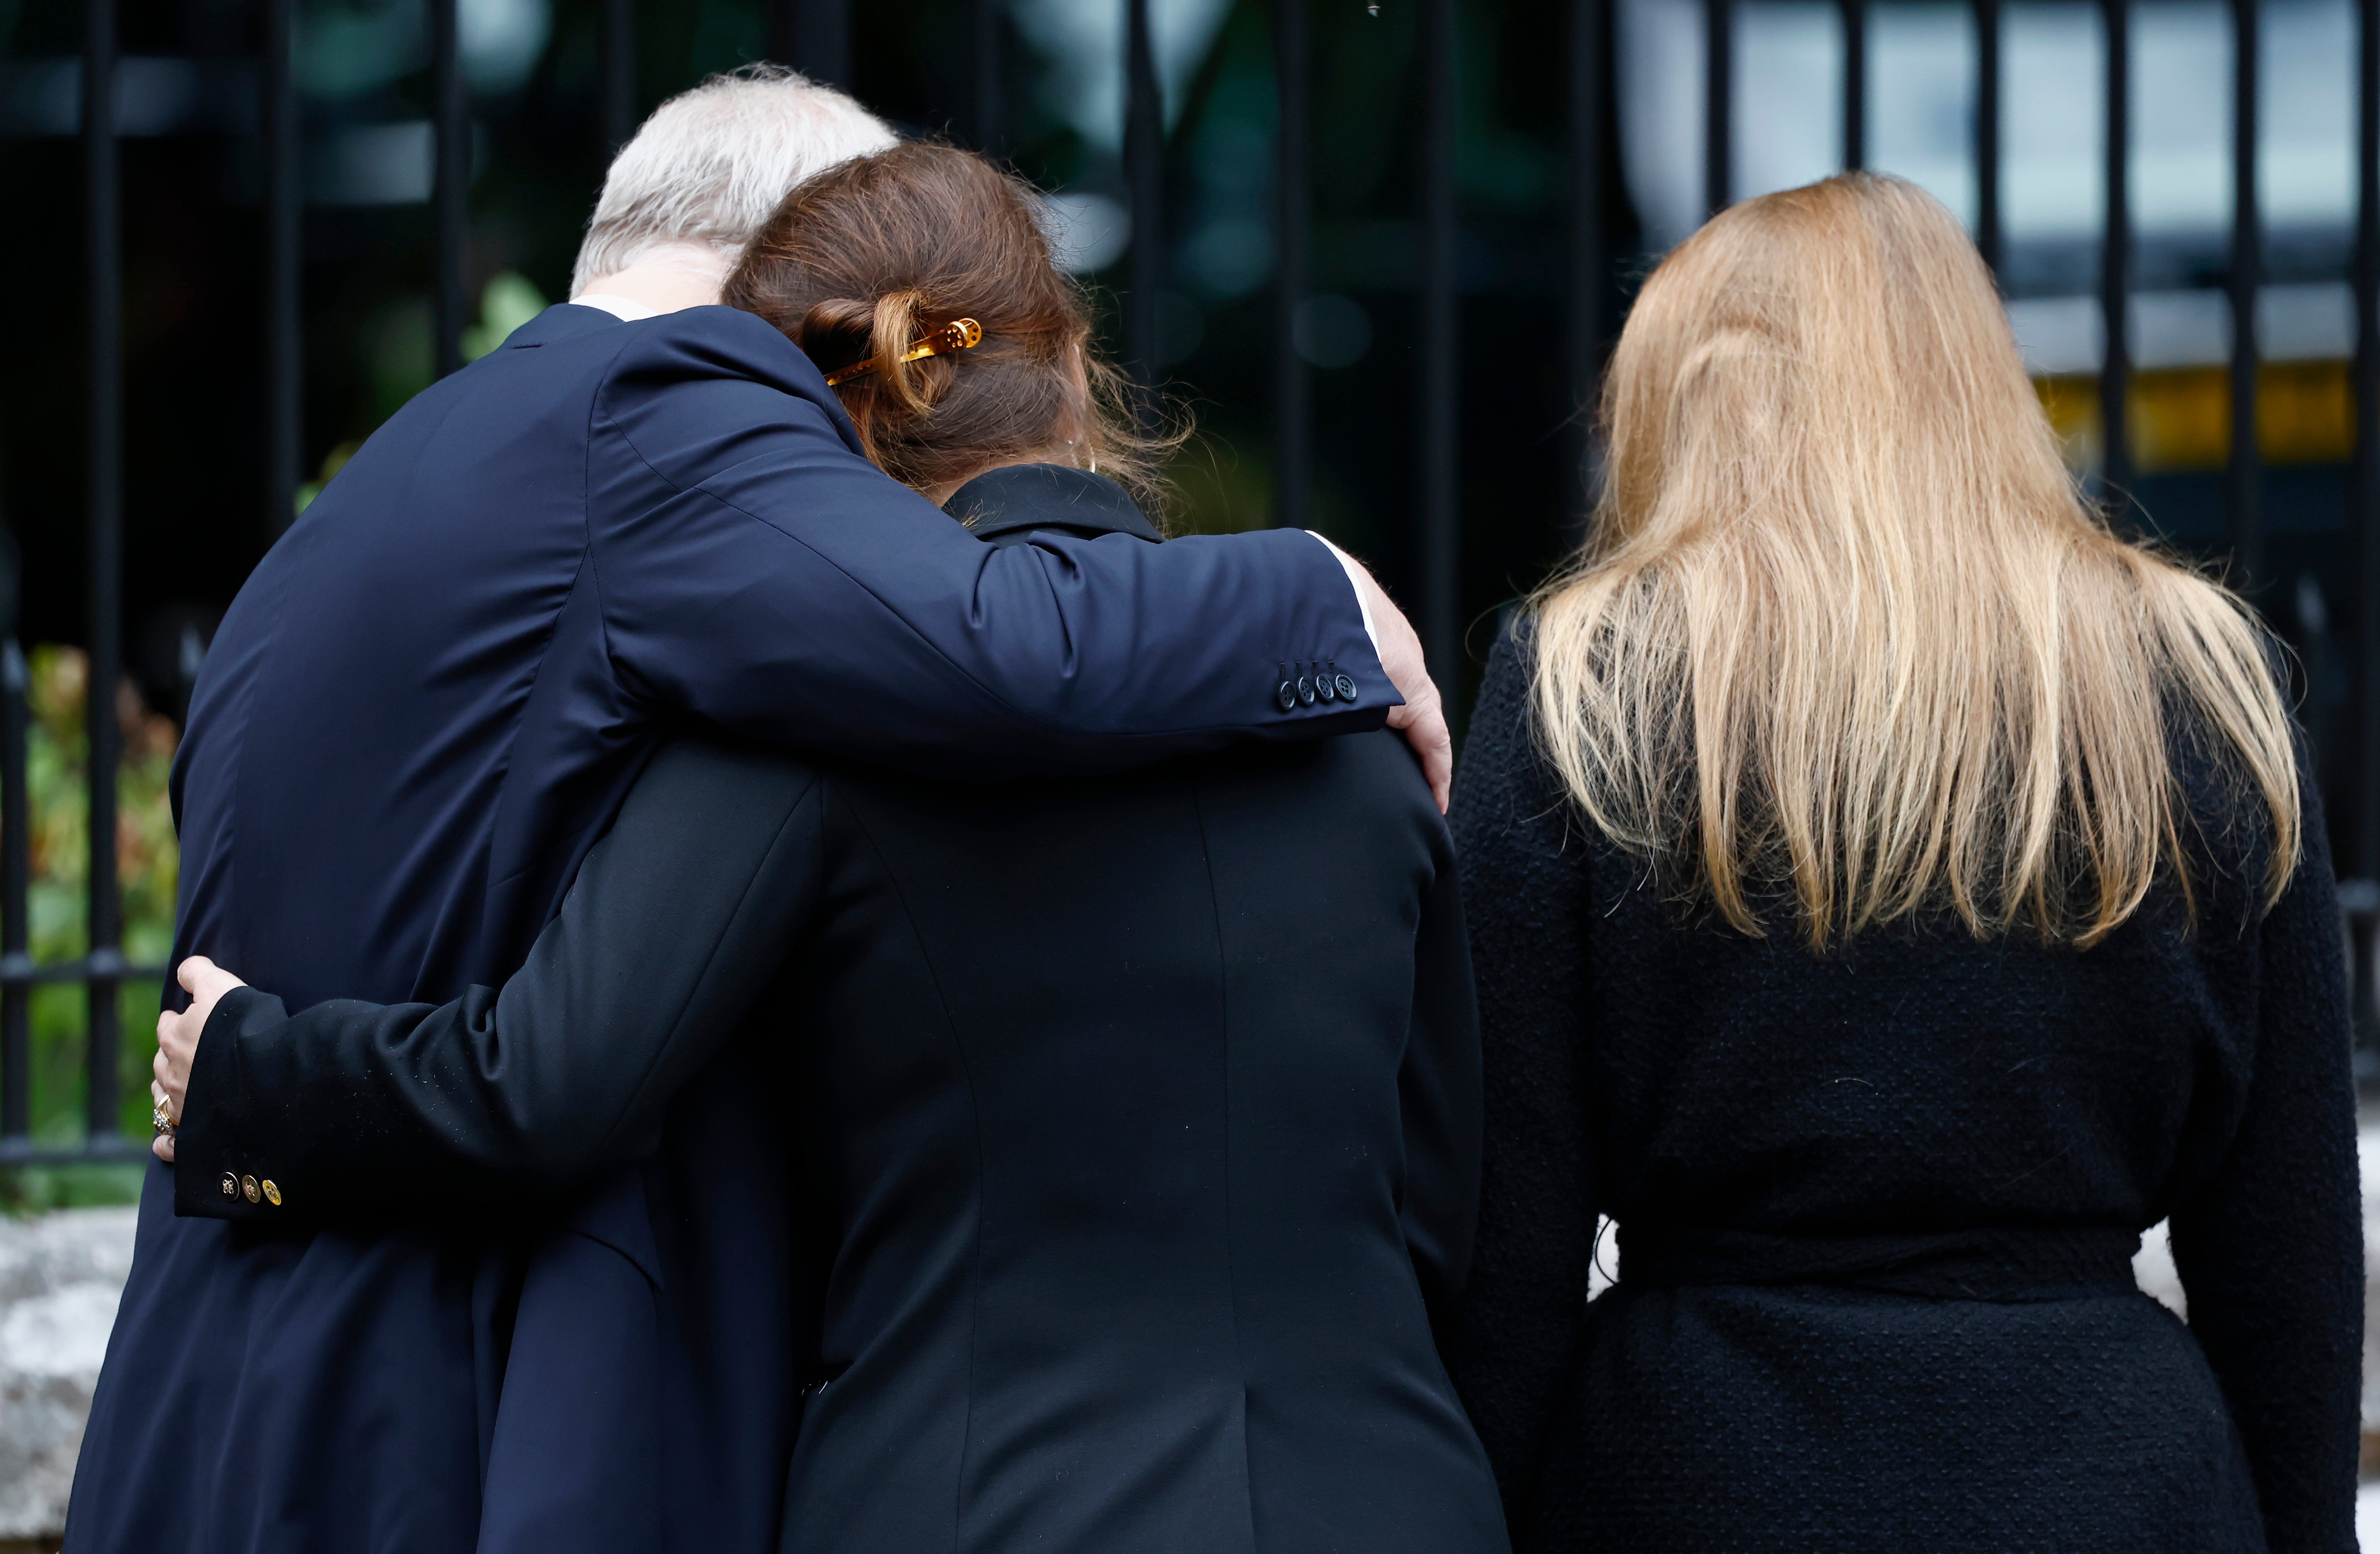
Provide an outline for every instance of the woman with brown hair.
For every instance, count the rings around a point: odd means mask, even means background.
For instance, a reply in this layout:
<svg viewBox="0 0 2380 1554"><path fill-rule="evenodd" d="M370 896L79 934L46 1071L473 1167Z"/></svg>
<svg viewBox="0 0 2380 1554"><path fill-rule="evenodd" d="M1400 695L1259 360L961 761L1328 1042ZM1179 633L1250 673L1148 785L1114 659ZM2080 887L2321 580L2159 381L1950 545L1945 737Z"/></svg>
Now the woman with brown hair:
<svg viewBox="0 0 2380 1554"><path fill-rule="evenodd" d="M772 323L825 373L869 458L901 482L944 505L962 484L991 468L1055 461L1126 485L1145 499L1155 494L1153 457L1168 448L1133 430L1117 371L1091 348L1089 321L1079 287L1053 264L1031 189L978 156L931 143L912 143L832 169L804 183L755 238L722 292L722 301Z"/></svg>
<svg viewBox="0 0 2380 1554"><path fill-rule="evenodd" d="M523 1275L485 1471L484 1554L560 1548L739 1554L965 1552L1499 1554L1506 1546L1492 1476L1436 1354L1429 1317L1461 1281L1476 1197L1478 1048L1450 839L1421 771L1392 734L1232 750L1108 780L958 785L727 747L690 735L655 757L517 976L443 1007L325 1003L298 1014L198 961L182 969L198 1002L161 1023L161 1085L181 1113L177 1170L270 1169L277 1204L315 1215L574 1189L626 1154L646 1158L560 1206ZM1053 266L1031 190L969 152L906 144L802 184L754 243L725 295L783 333L784 374L833 386L857 447L996 546L1088 535L1096 546L1159 541L1118 479L1146 487L1153 447L1117 416L1079 293ZM1354 695L1330 663L1288 663L1264 684L1308 703Z"/></svg>
<svg viewBox="0 0 2380 1554"><path fill-rule="evenodd" d="M2341 943L2326 843L2263 629L2235 596L2111 529L2079 496L2021 363L1989 273L1947 211L1904 181L1854 174L1737 205L1676 249L1645 285L1603 393L1609 479L1584 555L1532 601L1491 662L1454 800L1481 997L1488 1115L1481 1231L1451 1360L1525 1550L2351 1550L2362 1268ZM2190 1307L2187 1327L2136 1290L2130 1265L2143 1230L2168 1217ZM1617 1286L1587 1301L1599 1216L1618 1221Z"/></svg>

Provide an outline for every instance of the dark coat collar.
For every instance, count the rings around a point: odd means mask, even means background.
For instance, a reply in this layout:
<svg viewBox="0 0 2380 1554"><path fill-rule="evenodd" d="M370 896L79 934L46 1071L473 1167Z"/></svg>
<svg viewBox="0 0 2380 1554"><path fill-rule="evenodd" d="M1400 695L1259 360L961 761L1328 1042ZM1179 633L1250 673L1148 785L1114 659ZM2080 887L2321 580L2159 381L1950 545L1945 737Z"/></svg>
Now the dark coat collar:
<svg viewBox="0 0 2380 1554"><path fill-rule="evenodd" d="M1162 538L1120 486L1106 478L1064 465L1029 464L999 467L965 482L944 504L944 510L980 538L996 544L1014 544L1026 539L1026 530L1054 529L1087 537L1122 532L1154 543Z"/></svg>

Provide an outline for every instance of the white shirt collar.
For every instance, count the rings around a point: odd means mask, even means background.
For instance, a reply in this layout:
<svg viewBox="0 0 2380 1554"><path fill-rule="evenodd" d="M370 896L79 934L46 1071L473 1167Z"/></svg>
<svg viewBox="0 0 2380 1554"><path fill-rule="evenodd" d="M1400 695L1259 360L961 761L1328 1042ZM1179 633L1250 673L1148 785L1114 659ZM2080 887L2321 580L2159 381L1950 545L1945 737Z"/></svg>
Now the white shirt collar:
<svg viewBox="0 0 2380 1554"><path fill-rule="evenodd" d="M625 322L633 322L659 316L659 310L620 295L602 293L586 293L569 298L573 304L593 308L610 313Z"/></svg>

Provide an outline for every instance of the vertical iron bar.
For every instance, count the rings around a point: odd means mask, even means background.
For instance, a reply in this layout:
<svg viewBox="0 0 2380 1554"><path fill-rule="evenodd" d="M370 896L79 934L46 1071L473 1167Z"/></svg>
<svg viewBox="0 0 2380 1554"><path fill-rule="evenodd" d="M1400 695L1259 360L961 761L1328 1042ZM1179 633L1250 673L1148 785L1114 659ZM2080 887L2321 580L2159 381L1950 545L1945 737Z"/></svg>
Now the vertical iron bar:
<svg viewBox="0 0 2380 1554"><path fill-rule="evenodd" d="M299 160L300 122L292 67L296 0L264 0L261 118L263 132L265 173L264 209L266 264L266 461L264 530L268 539L276 537L292 523L302 454L301 258L302 213Z"/></svg>
<svg viewBox="0 0 2380 1554"><path fill-rule="evenodd" d="M2359 103L2357 134L2358 228L2353 277L2357 324L2354 408L2356 431L2351 517L2358 540L2357 675L2359 710L2355 774L2356 874L2364 879L2380 880L2380 0L2359 0Z"/></svg>
<svg viewBox="0 0 2380 1554"><path fill-rule="evenodd" d="M2001 175L2001 0L1974 0L1977 59L1977 91L1974 127L1977 198L1976 240L1983 258L1997 274L2004 262L2000 193Z"/></svg>
<svg viewBox="0 0 2380 1554"><path fill-rule="evenodd" d="M1732 0L1705 0L1706 40L1705 188L1706 213L1715 215L1730 202L1732 39Z"/></svg>
<svg viewBox="0 0 2380 1554"><path fill-rule="evenodd" d="M15 611L11 609L9 634L0 640L0 966L18 973L30 968L28 904L30 863L27 749L27 666L15 635ZM28 1135L30 1123L30 986L18 980L0 985L0 1146Z"/></svg>
<svg viewBox="0 0 2380 1554"><path fill-rule="evenodd" d="M773 62L797 69L801 55L803 27L800 14L804 0L773 0L769 8L769 34L768 57Z"/></svg>
<svg viewBox="0 0 2380 1554"><path fill-rule="evenodd" d="M1457 121L1454 0L1424 0L1420 66L1423 73L1421 371L1423 642L1440 685L1451 687L1458 684L1461 537L1457 475L1458 403L1456 399L1458 276L1456 173Z"/></svg>
<svg viewBox="0 0 2380 1554"><path fill-rule="evenodd" d="M2261 233L2258 191L2258 0L2232 0L2235 50L2234 152L2234 205L2228 285L2233 331L2230 368L2231 443L2228 469L2228 512L2235 584L2252 595L2265 582L2265 564L2261 509L2262 466L2258 427L2258 375L2260 357L2256 313L2261 273Z"/></svg>
<svg viewBox="0 0 2380 1554"><path fill-rule="evenodd" d="M1127 358L1144 426L1153 428L1158 411L1160 293L1164 272L1161 223L1163 129L1162 104L1154 62L1148 0L1126 0L1126 116L1124 148L1131 225L1128 284L1124 304Z"/></svg>
<svg viewBox="0 0 2380 1554"><path fill-rule="evenodd" d="M1309 35L1305 0L1274 0L1277 104L1277 251L1275 360L1277 473L1276 524L1291 528L1309 528L1311 382L1306 363L1296 344L1297 323L1306 287L1310 225L1310 185L1307 95Z"/></svg>
<svg viewBox="0 0 2380 1554"><path fill-rule="evenodd" d="M431 80L433 135L433 263L432 292L434 369L438 377L447 375L461 367L461 337L465 323L464 254L467 196L470 154L469 129L459 46L457 0L429 0L431 49Z"/></svg>
<svg viewBox="0 0 2380 1554"><path fill-rule="evenodd" d="M971 87L972 131L977 149L988 155L1000 156L1005 149L1006 123L1003 64L1003 0L974 0L972 10L974 42Z"/></svg>
<svg viewBox="0 0 2380 1554"><path fill-rule="evenodd" d="M1842 165L1847 170L1859 170L1866 165L1866 97L1867 60L1865 0L1840 0L1844 56L1843 79L1843 139Z"/></svg>
<svg viewBox="0 0 2380 1554"><path fill-rule="evenodd" d="M116 112L116 15L115 0L87 0L82 102L89 252L90 444L89 535L90 600L87 700L89 1012L87 1050L86 1128L89 1146L103 1148L116 1136L118 1015L114 971L120 968L120 918L116 874L116 776L120 741L115 702L119 671L122 476L122 419L120 177Z"/></svg>
<svg viewBox="0 0 2380 1554"><path fill-rule="evenodd" d="M792 47L786 55L793 66L812 81L848 90L852 78L849 0L780 0L781 28L784 10L794 12Z"/></svg>
<svg viewBox="0 0 2380 1554"><path fill-rule="evenodd" d="M2100 297L2105 339L2099 387L2103 448L2102 479L2105 495L2119 516L2129 511L2128 489L2131 475L2126 412L2130 367L2128 317L2130 255L2129 189L2129 0L2102 0L2106 46L2105 212Z"/></svg>
<svg viewBox="0 0 2380 1554"><path fill-rule="evenodd" d="M794 68L813 81L847 89L850 78L850 16L848 0L775 0L771 8L771 57Z"/></svg>
<svg viewBox="0 0 2380 1554"><path fill-rule="evenodd" d="M635 133L636 75L634 0L601 0L601 130L607 155L617 152Z"/></svg>
<svg viewBox="0 0 2380 1554"><path fill-rule="evenodd" d="M1579 486L1574 498L1575 519L1583 526L1595 501L1594 416L1605 326L1603 302L1609 261L1603 229L1603 77L1606 0L1571 0L1570 72L1571 242L1569 373L1575 437L1573 461Z"/></svg>

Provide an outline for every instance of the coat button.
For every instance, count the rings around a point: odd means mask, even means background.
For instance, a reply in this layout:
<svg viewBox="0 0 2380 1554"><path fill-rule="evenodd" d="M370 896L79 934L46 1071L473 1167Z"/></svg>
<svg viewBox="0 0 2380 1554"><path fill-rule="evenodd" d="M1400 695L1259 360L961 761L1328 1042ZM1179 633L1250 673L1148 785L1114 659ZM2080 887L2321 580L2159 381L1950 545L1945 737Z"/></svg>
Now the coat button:
<svg viewBox="0 0 2380 1554"><path fill-rule="evenodd" d="M256 1178L249 1175L243 1175L240 1180L240 1185L243 1196L251 1203L259 1201L261 1196L260 1185Z"/></svg>
<svg viewBox="0 0 2380 1554"><path fill-rule="evenodd" d="M1312 680L1305 676L1301 675L1296 682L1296 691L1300 701L1305 705L1311 705L1318 699Z"/></svg>
<svg viewBox="0 0 2380 1554"><path fill-rule="evenodd" d="M1299 704L1297 689L1293 682L1284 679L1278 686L1276 696L1278 705L1283 712L1294 711Z"/></svg>
<svg viewBox="0 0 2380 1554"><path fill-rule="evenodd" d="M282 1195L276 1184L271 1179L265 1179L260 1183L261 1189L266 1200L275 1207L282 1205Z"/></svg>
<svg viewBox="0 0 2380 1554"><path fill-rule="evenodd" d="M232 1173L226 1172L221 1176L219 1186L224 1196L234 1197L238 1196L239 1189L238 1179Z"/></svg>
<svg viewBox="0 0 2380 1554"><path fill-rule="evenodd" d="M1317 696L1322 702L1329 702L1336 699L1336 692L1333 679L1330 674L1316 674L1314 681Z"/></svg>
<svg viewBox="0 0 2380 1554"><path fill-rule="evenodd" d="M1356 686L1351 676L1342 674L1336 675L1334 683L1339 699L1352 702L1356 699Z"/></svg>

